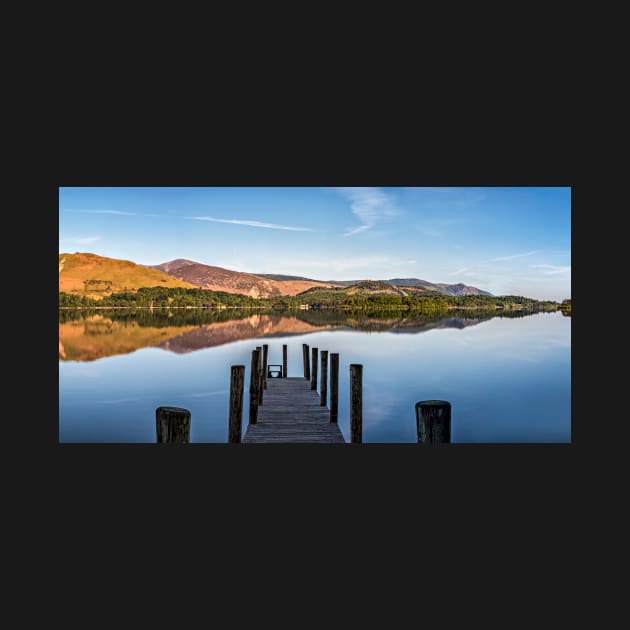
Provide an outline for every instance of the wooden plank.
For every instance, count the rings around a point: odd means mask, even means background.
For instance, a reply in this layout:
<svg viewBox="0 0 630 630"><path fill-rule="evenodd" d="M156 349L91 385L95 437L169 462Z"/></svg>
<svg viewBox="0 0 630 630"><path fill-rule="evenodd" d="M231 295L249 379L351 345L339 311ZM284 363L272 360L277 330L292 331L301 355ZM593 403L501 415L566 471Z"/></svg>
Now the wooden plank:
<svg viewBox="0 0 630 630"><path fill-rule="evenodd" d="M242 443L345 443L344 438L336 423L330 421L330 412L327 407L321 405L321 396L310 388L310 378L290 377L281 379L268 379L264 405L259 407L256 424L249 424Z"/></svg>

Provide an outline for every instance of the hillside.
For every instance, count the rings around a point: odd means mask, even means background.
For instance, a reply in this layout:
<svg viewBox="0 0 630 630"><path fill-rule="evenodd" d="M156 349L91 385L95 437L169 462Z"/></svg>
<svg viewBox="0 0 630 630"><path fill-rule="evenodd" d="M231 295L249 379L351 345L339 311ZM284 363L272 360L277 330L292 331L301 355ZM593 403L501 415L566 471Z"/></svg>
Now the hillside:
<svg viewBox="0 0 630 630"><path fill-rule="evenodd" d="M153 269L128 261L104 257L89 253L79 253L69 254L63 253L58 255L59 265L59 291L69 293L80 294L95 298L101 298L114 292L127 291L134 291L142 287L150 287L157 286L173 288L177 287L188 288L195 288L190 284L176 279L158 270Z"/></svg>
<svg viewBox="0 0 630 630"><path fill-rule="evenodd" d="M348 295L396 295L405 296L409 294L404 290L387 282L379 281L366 280L346 288L345 290Z"/></svg>
<svg viewBox="0 0 630 630"><path fill-rule="evenodd" d="M400 278L388 280L321 281L303 277L280 274L254 274L230 270L181 258L151 266L139 265L130 261L113 259L89 253L59 254L59 291L98 299L116 292L133 291L143 287L198 288L248 296L252 298L275 298L300 295L309 290L336 290L342 288L348 290L348 295L386 295L413 296L442 294L448 296L492 296L488 292L463 284L432 283L415 278Z"/></svg>
<svg viewBox="0 0 630 630"><path fill-rule="evenodd" d="M492 296L491 292L484 291L477 288L460 283L454 284L448 284L440 283L433 285L442 289L445 294L456 296L478 295L487 296Z"/></svg>
<svg viewBox="0 0 630 630"><path fill-rule="evenodd" d="M185 259L177 259L157 265L152 265L148 267L167 273L169 273L178 269L185 266L189 265L198 264L194 261Z"/></svg>
<svg viewBox="0 0 630 630"><path fill-rule="evenodd" d="M471 295L482 295L491 296L492 294L472 286L469 286L462 283L453 284L441 283L433 283L415 278L410 278L402 279L401 278L388 280L389 283L407 288L422 289L437 291L446 295L460 296Z"/></svg>
<svg viewBox="0 0 630 630"><path fill-rule="evenodd" d="M291 276L283 276L287 280L277 280L248 273L234 271L219 267L179 259L153 266L152 268L166 271L170 276L189 283L197 287L217 291L241 294L256 298L263 298L295 295L313 287L329 287L329 284Z"/></svg>

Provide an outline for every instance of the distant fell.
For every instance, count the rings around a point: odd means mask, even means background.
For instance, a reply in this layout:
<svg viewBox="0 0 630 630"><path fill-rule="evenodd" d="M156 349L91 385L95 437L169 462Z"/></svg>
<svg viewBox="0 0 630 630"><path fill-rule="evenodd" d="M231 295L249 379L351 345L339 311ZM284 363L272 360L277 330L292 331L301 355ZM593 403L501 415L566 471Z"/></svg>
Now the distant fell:
<svg viewBox="0 0 630 630"><path fill-rule="evenodd" d="M158 270L137 264L131 261L109 258L90 253L62 253L58 255L59 267L59 291L67 293L77 293L98 299L111 294L112 292L133 291L143 287L194 288L191 284L174 278Z"/></svg>
<svg viewBox="0 0 630 630"><path fill-rule="evenodd" d="M166 273L177 270L184 266L198 264L194 261L186 259L177 259L157 265L152 265L148 266L148 267L162 271Z"/></svg>
<svg viewBox="0 0 630 630"><path fill-rule="evenodd" d="M294 276L282 276L282 280L273 279L281 274L266 274L262 276L248 273L229 270L224 268L195 262L183 259L176 260L154 265L153 268L166 271L170 276L189 283L197 287L217 291L247 295L254 298L264 298L288 295L294 295L313 287L329 287L329 284Z"/></svg>

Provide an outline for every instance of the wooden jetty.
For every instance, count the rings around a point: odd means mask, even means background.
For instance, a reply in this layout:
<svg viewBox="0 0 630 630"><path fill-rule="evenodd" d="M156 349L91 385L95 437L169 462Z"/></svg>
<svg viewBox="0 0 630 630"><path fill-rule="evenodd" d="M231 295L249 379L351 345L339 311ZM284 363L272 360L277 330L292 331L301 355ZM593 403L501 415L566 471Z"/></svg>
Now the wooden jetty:
<svg viewBox="0 0 630 630"><path fill-rule="evenodd" d="M242 434L245 365L231 365L228 431L228 443L346 443L338 424L339 354L330 353L330 391L328 385L328 351L314 348L309 362L309 344L303 344L304 377L287 377L287 344L283 345L283 364L269 364L268 344L263 344L252 351L249 392L249 423L243 438ZM451 403L443 400L424 400L416 403L416 423L419 444L449 444L451 440ZM191 411L185 408L161 406L156 409L157 443L186 444L190 442ZM350 403L350 435L352 443L362 443L363 391L363 364L349 364ZM318 371L321 376L319 395L317 391ZM326 406L330 392L330 409ZM318 355L322 369L318 370Z"/></svg>
<svg viewBox="0 0 630 630"><path fill-rule="evenodd" d="M311 388L311 379L301 377L269 378L264 395L264 404L258 408L256 424L249 423L242 443L280 443L285 442L298 443L344 443L345 441L337 423L330 420L330 410L321 404L321 396Z"/></svg>

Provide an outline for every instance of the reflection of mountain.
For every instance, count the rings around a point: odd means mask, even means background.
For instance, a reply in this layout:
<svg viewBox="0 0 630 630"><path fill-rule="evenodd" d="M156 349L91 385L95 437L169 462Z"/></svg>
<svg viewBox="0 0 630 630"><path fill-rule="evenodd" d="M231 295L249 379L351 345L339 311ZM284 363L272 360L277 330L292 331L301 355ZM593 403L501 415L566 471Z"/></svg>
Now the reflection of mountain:
<svg viewBox="0 0 630 630"><path fill-rule="evenodd" d="M461 318L457 317L445 318L435 321L424 321L416 319L411 319L403 322L398 326L392 328L390 332L399 333L415 333L424 332L433 329L437 329L452 328L461 329L478 324L484 321L487 321L492 318L489 316L484 318Z"/></svg>
<svg viewBox="0 0 630 630"><path fill-rule="evenodd" d="M208 324L168 339L158 347L178 353L183 353L204 348L217 346L245 339L262 337L298 335L333 328L329 325L315 326L294 317L288 317L276 315L256 314L244 319L218 323Z"/></svg>
<svg viewBox="0 0 630 630"><path fill-rule="evenodd" d="M137 322L121 321L114 321L101 315L93 315L88 318L59 324L59 359L69 361L90 361L110 356L130 353L144 347L153 347L162 343L171 336L176 336L197 326L160 327L140 326Z"/></svg>
<svg viewBox="0 0 630 630"><path fill-rule="evenodd" d="M59 359L66 361L90 361L109 356L130 353L142 348L156 347L177 353L184 353L243 340L307 334L324 330L356 330L368 332L386 332L415 334L441 328L464 328L490 319L493 314L469 314L465 317L448 317L442 312L413 317L392 314L379 316L363 313L353 314L336 311L239 314L195 309L174 311L102 311L98 314L77 311L60 313L59 336Z"/></svg>

